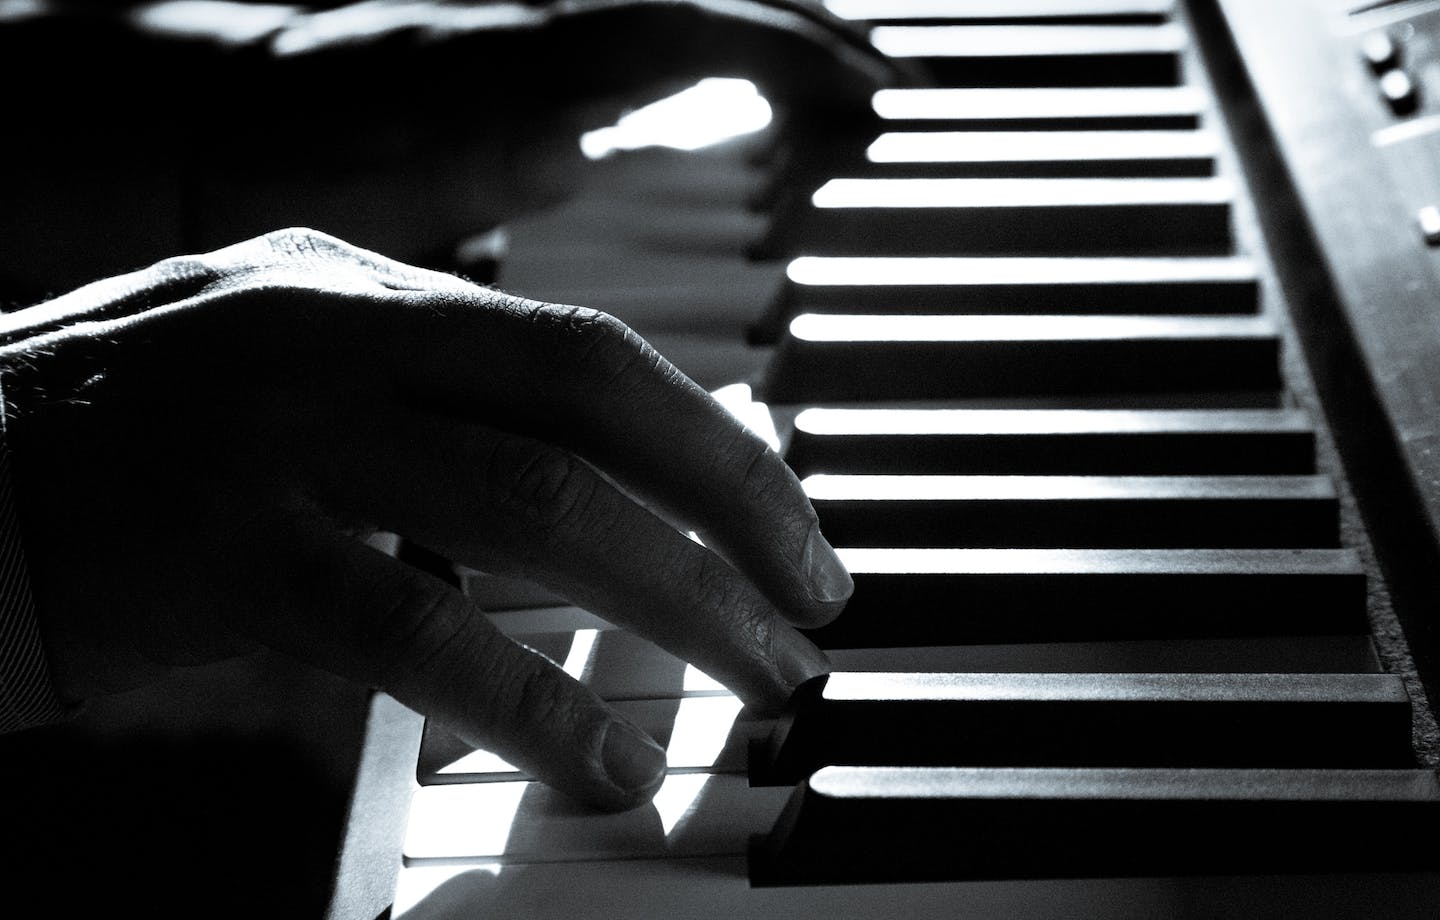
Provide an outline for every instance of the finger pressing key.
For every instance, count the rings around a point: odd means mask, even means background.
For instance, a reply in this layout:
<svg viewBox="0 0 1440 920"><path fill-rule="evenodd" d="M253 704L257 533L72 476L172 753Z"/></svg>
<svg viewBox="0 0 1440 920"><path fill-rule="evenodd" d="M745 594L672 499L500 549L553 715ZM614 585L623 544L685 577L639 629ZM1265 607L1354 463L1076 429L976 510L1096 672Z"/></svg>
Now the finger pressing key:
<svg viewBox="0 0 1440 920"><path fill-rule="evenodd" d="M388 449L340 451L352 464L335 470L331 484L317 497L343 519L366 514L374 523L475 569L533 580L611 622L632 629L730 687L749 704L768 710L782 705L797 685L830 669L825 655L784 619L774 603L727 560L684 535L616 487L576 455L540 441L480 426L410 413L371 417L367 430Z"/></svg>
<svg viewBox="0 0 1440 920"><path fill-rule="evenodd" d="M262 641L343 675L381 689L475 745L495 753L522 770L591 806L612 811L634 807L650 800L664 778L665 754L659 745L545 657L508 639L452 587L342 534L320 514L301 512L269 522L275 539L246 560L263 565L273 596L254 624Z"/></svg>

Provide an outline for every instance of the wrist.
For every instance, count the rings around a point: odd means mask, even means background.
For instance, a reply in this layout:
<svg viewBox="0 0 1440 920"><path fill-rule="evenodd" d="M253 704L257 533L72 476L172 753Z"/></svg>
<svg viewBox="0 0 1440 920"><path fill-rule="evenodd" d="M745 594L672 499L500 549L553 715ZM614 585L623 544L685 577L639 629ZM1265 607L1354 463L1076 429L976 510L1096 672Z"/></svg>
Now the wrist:
<svg viewBox="0 0 1440 920"><path fill-rule="evenodd" d="M19 520L16 513L5 423L10 413L0 382L0 486L0 732L19 730L59 720L68 714L56 692L32 597Z"/></svg>

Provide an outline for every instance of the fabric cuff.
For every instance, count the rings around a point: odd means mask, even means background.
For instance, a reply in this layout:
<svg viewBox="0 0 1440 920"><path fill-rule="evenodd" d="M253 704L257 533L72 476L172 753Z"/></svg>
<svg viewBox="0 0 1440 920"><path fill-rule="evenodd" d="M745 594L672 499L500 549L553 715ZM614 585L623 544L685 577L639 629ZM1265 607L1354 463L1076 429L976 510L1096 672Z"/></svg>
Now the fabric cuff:
<svg viewBox="0 0 1440 920"><path fill-rule="evenodd" d="M5 435L5 418L8 405L0 388L0 732L8 732L58 721L69 714L56 694L40 637L15 507L9 452Z"/></svg>

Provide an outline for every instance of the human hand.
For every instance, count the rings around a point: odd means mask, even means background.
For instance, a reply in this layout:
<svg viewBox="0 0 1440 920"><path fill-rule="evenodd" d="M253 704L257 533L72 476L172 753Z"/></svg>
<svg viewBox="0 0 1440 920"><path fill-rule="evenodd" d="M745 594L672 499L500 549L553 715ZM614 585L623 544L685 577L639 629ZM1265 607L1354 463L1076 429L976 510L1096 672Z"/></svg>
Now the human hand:
<svg viewBox="0 0 1440 920"><path fill-rule="evenodd" d="M395 533L475 569L528 578L691 661L761 709L779 706L797 684L828 669L825 657L792 626L826 623L841 610L851 587L792 471L762 442L620 322L597 312L524 300L395 262L310 230L288 230L89 286L50 303L9 316L1 350L18 505L42 635L60 696L71 702L136 686L182 666L217 660L265 645L379 689L584 802L610 809L646 801L658 785L664 754L553 663L505 638L457 590L363 543L376 530ZM699 532L714 551L690 539L667 520Z"/></svg>
<svg viewBox="0 0 1440 920"><path fill-rule="evenodd" d="M875 88L916 79L879 54L863 35L812 0L552 0L530 3L477 0L364 0L328 9L238 0L163 0L135 5L58 1L24 7L0 19L0 78L18 87L44 85L46 93L18 94L7 105L12 122L25 128L7 199L12 221L0 224L8 280L45 296L182 251L219 247L285 224L313 226L402 260L436 265L460 240L572 195L587 175L578 135L611 123L622 111L704 76L752 77L776 105L821 121L865 109ZM104 79L76 80L67 68L79 58ZM177 79L194 86L192 95L176 96Z"/></svg>
<svg viewBox="0 0 1440 920"><path fill-rule="evenodd" d="M364 70L340 75L365 87L362 97L386 98L398 89L412 102L439 95L449 107L468 84L476 83L480 105L532 111L635 93L652 85L689 81L708 76L750 77L778 104L839 109L866 108L875 89L916 80L920 76L876 50L863 28L834 16L817 0L532 0L528 3L485 0L363 0L355 4L294 17L266 39L272 57L282 65L318 61L334 76L334 67L368 60ZM375 51L407 67L375 70Z"/></svg>

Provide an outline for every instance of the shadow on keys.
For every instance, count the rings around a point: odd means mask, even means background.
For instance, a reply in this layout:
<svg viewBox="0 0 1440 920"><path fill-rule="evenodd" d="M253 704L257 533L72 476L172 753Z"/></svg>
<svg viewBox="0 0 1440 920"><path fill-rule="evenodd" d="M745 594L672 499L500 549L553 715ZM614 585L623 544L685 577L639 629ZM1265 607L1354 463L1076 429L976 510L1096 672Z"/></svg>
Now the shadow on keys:
<svg viewBox="0 0 1440 920"><path fill-rule="evenodd" d="M424 732L404 843L405 866L396 890L391 920L438 920L442 918L564 916L573 918L682 917L692 920L741 920L781 917L893 918L898 888L903 888L907 915L951 918L1200 917L1369 917L1379 904L1394 908L1385 917L1429 916L1407 912L1433 888L1433 877L1400 873L1229 875L1215 872L1177 877L1104 877L1082 865L1072 877L1003 878L965 869L964 847L937 843L958 855L952 880L869 883L907 861L917 846L944 839L959 819L941 810L898 827L893 821L837 828L829 836L855 848L844 860L869 866L854 875L842 872L838 883L773 883L753 874L766 857L751 846L781 824L796 790L790 786L751 785L755 762L776 723L755 717L708 677L633 635L582 617L573 607L524 611L527 623L550 631L514 635L596 690L666 749L670 775L650 804L614 815L591 812L431 724ZM1095 843L1073 870L1115 833L1111 828L1057 827L1059 841L1026 838L1027 828L986 827L984 819L969 822L976 852L1042 850L1054 856L1078 838ZM1197 845L1166 829L1156 834L1154 853L1177 844L1184 853L1227 850L1224 834ZM1272 841L1283 847L1287 834L1277 829Z"/></svg>

